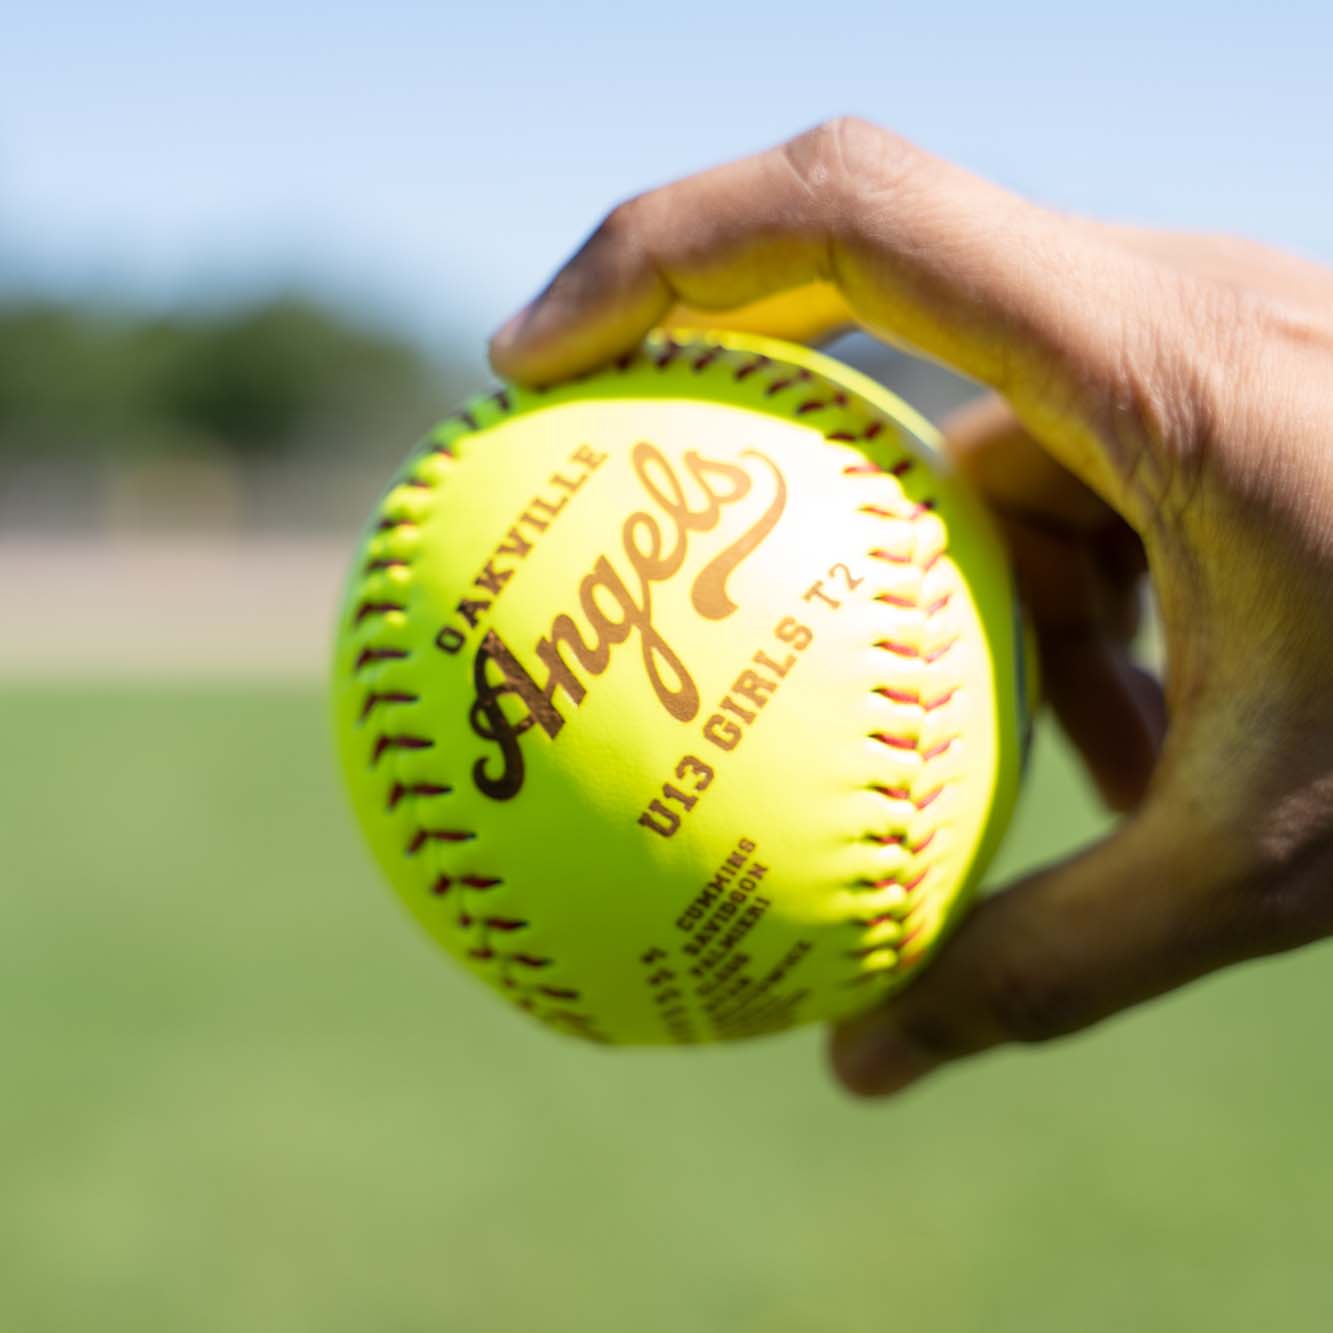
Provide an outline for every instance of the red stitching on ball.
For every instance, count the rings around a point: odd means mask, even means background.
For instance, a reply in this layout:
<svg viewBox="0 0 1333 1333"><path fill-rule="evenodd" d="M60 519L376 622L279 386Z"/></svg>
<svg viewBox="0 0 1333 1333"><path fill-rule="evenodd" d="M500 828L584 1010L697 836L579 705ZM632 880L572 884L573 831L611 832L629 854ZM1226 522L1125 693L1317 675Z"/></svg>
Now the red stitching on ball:
<svg viewBox="0 0 1333 1333"><path fill-rule="evenodd" d="M912 736L906 736L881 732L871 733L871 738L890 748L908 751L916 751L919 744L919 738Z"/></svg>
<svg viewBox="0 0 1333 1333"><path fill-rule="evenodd" d="M914 706L920 706L920 697L919 692L915 691L900 689L893 687L882 686L875 688L872 692L893 702Z"/></svg>
<svg viewBox="0 0 1333 1333"><path fill-rule="evenodd" d="M868 918L853 918L850 923L864 929L872 929L885 924L896 921L898 919L893 912L884 912ZM891 947L886 944L877 947Z"/></svg>
<svg viewBox="0 0 1333 1333"><path fill-rule="evenodd" d="M864 959L892 947L889 943L881 943L862 946L846 951L846 956L855 959Z"/></svg>
<svg viewBox="0 0 1333 1333"><path fill-rule="evenodd" d="M878 648L904 658L918 660L923 657L921 650L914 645L892 640L880 640L874 646Z"/></svg>
<svg viewBox="0 0 1333 1333"><path fill-rule="evenodd" d="M909 880L905 880L898 874L891 875L869 882L868 889L881 892L886 889L895 888L902 890L905 897L910 895L921 883L926 878L929 867L920 871Z"/></svg>
<svg viewBox="0 0 1333 1333"><path fill-rule="evenodd" d="M383 615L395 612L402 612L406 609L403 604L389 601L364 601L358 607L354 616L353 624L358 625L372 616Z"/></svg>
<svg viewBox="0 0 1333 1333"><path fill-rule="evenodd" d="M893 702L915 707L927 712L935 710L951 701L958 692L958 687L953 687L931 699L924 699L918 691L881 686L875 688L872 692Z"/></svg>
<svg viewBox="0 0 1333 1333"><path fill-rule="evenodd" d="M924 922L921 922L903 935L898 942L898 949L900 954L921 932L924 927ZM924 871L923 874L921 878L924 878Z"/></svg>
<svg viewBox="0 0 1333 1333"><path fill-rule="evenodd" d="M914 660L920 660L928 664L934 663L950 652L957 642L956 638L948 641L944 644L929 650L924 650L914 645L892 640L880 640L874 646L902 657Z"/></svg>
<svg viewBox="0 0 1333 1333"><path fill-rule="evenodd" d="M418 828L408 843L407 854L414 855L420 852L428 843L459 843L475 840L476 834L468 831L451 829Z"/></svg>
<svg viewBox="0 0 1333 1333"><path fill-rule="evenodd" d="M394 648L372 646L363 649L356 659L352 669L354 673L359 673L367 666L385 661L406 659L411 654L406 650Z"/></svg>
<svg viewBox="0 0 1333 1333"><path fill-rule="evenodd" d="M910 803L918 812L924 810L940 796L944 789L944 784L939 784L922 797L913 798L910 788L903 786L892 786L872 784L871 789L888 799Z"/></svg>
<svg viewBox="0 0 1333 1333"><path fill-rule="evenodd" d="M888 799L903 801L911 801L910 788L900 786L896 787L879 784L871 784L871 789Z"/></svg>
<svg viewBox="0 0 1333 1333"><path fill-rule="evenodd" d="M452 788L445 785L422 782L407 784L395 781L388 796L386 808L391 811L406 797L432 797L452 793Z"/></svg>
<svg viewBox="0 0 1333 1333"><path fill-rule="evenodd" d="M695 372L700 372L710 365L724 354L725 349L719 345L715 345L707 350L690 364Z"/></svg>
<svg viewBox="0 0 1333 1333"><path fill-rule="evenodd" d="M432 739L411 735L382 735L376 740L371 759L372 765L377 764L384 754L391 751L406 750L423 750L433 748L435 743Z"/></svg>
<svg viewBox="0 0 1333 1333"><path fill-rule="evenodd" d="M430 890L438 896L445 896L456 884L474 890L487 890L503 884L503 880L497 877L489 877L473 875L466 875L454 877L441 873L436 878Z"/></svg>
<svg viewBox="0 0 1333 1333"><path fill-rule="evenodd" d="M770 363L770 357L760 354L755 357L752 361L738 368L733 377L736 382L742 381L766 365Z"/></svg>
<svg viewBox="0 0 1333 1333"><path fill-rule="evenodd" d="M927 598L923 590L888 589L875 594L876 602L917 614L924 625L950 605L950 591ZM896 705L917 709L924 715L942 708L959 694L956 685L928 695L918 688L887 685L874 688L874 693ZM957 735L927 744L920 738L890 730L874 733L874 738L892 749L916 753L922 766L951 751ZM957 637L929 648L897 637L879 640L876 646L900 657L930 665L944 657L957 644ZM926 557L919 553L919 545L914 544L905 550L872 549L870 558L897 566L916 568L924 579L944 555L943 548ZM936 509L936 498L904 502L898 510L879 503L861 505L861 513L891 520L919 521ZM920 813L938 801L947 783L941 781L917 798L907 784L872 786L882 797L907 804ZM916 841L909 844L905 834L871 835L881 845L900 845L915 858L933 844L939 830L938 824L917 834ZM912 965L916 958L903 958L903 948L923 929L920 924L895 945L895 959L891 967L873 968L854 980L861 982ZM873 883L876 889L899 887L906 896L915 895L927 878L928 866L905 878L900 874ZM905 455L883 470L899 481L917 467L920 460ZM875 419L863 431L862 439L871 440L881 435L886 423ZM847 474L871 474L882 470L868 462L845 467ZM874 917L867 925L884 920Z"/></svg>
<svg viewBox="0 0 1333 1333"><path fill-rule="evenodd" d="M364 722L376 708L382 705L411 704L419 701L419 695L403 691L372 692L366 695L360 718Z"/></svg>
<svg viewBox="0 0 1333 1333"><path fill-rule="evenodd" d="M810 372L805 370L799 370L790 375L780 377L770 382L765 391L765 396L771 397L797 383L808 381L811 377Z"/></svg>
<svg viewBox="0 0 1333 1333"><path fill-rule="evenodd" d="M920 755L922 762L928 762L942 755L954 744L958 737L951 736L926 749L921 749L920 738L891 733L870 733L870 738L890 748L905 751L914 751Z"/></svg>
<svg viewBox="0 0 1333 1333"><path fill-rule="evenodd" d="M878 548L872 550L868 553L871 558L898 565L910 565L914 562L912 555L908 552L896 552Z"/></svg>

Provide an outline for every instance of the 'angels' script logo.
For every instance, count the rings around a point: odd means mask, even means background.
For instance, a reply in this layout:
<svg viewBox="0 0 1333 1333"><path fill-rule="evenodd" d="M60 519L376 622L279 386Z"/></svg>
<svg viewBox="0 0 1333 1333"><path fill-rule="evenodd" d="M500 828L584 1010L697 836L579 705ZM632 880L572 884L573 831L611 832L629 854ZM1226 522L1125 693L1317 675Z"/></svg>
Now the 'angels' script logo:
<svg viewBox="0 0 1333 1333"><path fill-rule="evenodd" d="M519 738L535 725L555 739L565 724L558 696L577 708L588 692L584 677L598 677L607 670L614 648L636 637L647 679L663 708L676 720L691 721L700 709L698 689L684 662L652 620L653 587L676 575L685 562L690 533L708 533L719 525L726 510L750 494L755 480L744 465L705 458L693 450L683 456L683 478L656 447L640 442L631 453L635 475L657 508L632 512L623 523L618 564L606 555L599 556L579 584L577 612L557 614L533 653L546 680L539 684L492 628L486 633L476 652L473 671L475 695L469 718L475 734L498 747L498 755L478 759L472 770L477 789L493 799L510 799L521 790L525 769ZM696 574L689 594L695 611L706 620L722 620L737 610L726 585L735 568L768 536L784 511L787 493L783 474L766 455L749 449L740 455L773 479L773 498L752 525ZM489 765L498 756L498 772ZM502 701L513 696L507 711Z"/></svg>

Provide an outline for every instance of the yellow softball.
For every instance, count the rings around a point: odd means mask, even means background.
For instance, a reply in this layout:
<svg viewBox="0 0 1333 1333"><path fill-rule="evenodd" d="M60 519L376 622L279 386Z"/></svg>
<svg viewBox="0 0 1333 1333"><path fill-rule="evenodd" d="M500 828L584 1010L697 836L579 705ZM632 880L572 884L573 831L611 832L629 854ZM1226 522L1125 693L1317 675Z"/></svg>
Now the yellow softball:
<svg viewBox="0 0 1333 1333"><path fill-rule="evenodd" d="M384 873L423 927L467 969L535 1018L569 1034L607 1043L686 1043L743 1037L856 1013L902 985L955 922L1010 815L1023 763L1030 685L1011 575L986 512L941 460L930 425L878 385L824 356L753 335L657 335L613 367L543 392L504 388L448 418L408 461L375 514L356 553L337 629L332 695L340 759L358 819Z"/></svg>

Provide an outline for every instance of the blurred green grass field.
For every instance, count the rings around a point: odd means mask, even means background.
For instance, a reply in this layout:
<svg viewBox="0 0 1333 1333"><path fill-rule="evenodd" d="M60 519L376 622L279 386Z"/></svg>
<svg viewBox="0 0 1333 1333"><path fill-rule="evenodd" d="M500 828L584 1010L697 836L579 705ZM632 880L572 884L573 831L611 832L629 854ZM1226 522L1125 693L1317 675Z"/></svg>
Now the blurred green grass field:
<svg viewBox="0 0 1333 1333"><path fill-rule="evenodd" d="M189 1330L193 1333L470 1333L530 1329L548 1333L792 1333L908 1329L929 1333L1151 1330L1325 1330L1333 1324L1333 1158L1327 1150L1333 1091L1326 1036L1333 967L1327 948L1245 969L1056 1048L1003 1054L947 1074L897 1104L858 1106L836 1091L822 1071L818 1033L802 1032L732 1050L644 1052L586 1049L529 1027L436 955L373 875L336 791L321 700L314 690L79 693L30 690L0 695L0 829L3 833L0 1149L0 1327L9 1330ZM1002 867L1007 872L1076 843L1097 819L1071 764L1046 737Z"/></svg>

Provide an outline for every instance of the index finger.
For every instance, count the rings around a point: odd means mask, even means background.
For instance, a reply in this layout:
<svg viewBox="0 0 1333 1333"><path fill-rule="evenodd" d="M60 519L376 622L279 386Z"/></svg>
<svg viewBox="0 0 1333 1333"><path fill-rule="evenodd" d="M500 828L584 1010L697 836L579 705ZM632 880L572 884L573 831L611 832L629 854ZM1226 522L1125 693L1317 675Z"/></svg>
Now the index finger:
<svg viewBox="0 0 1333 1333"><path fill-rule="evenodd" d="M499 374L526 383L549 382L590 369L631 349L674 305L685 304L704 311L728 310L812 283L832 283L858 321L877 334L935 358L1004 392L1036 436L1113 503L1124 501L1115 474L1140 447L1102 428L1112 411L1123 422L1126 402L1152 403L1158 386L1199 382L1191 368L1207 354L1198 337L1183 338L1179 311L1199 304L1172 298L1172 282L1188 282L1086 228L1076 226L862 121L835 121L786 144L645 194L614 210L537 299L494 337L490 357Z"/></svg>

